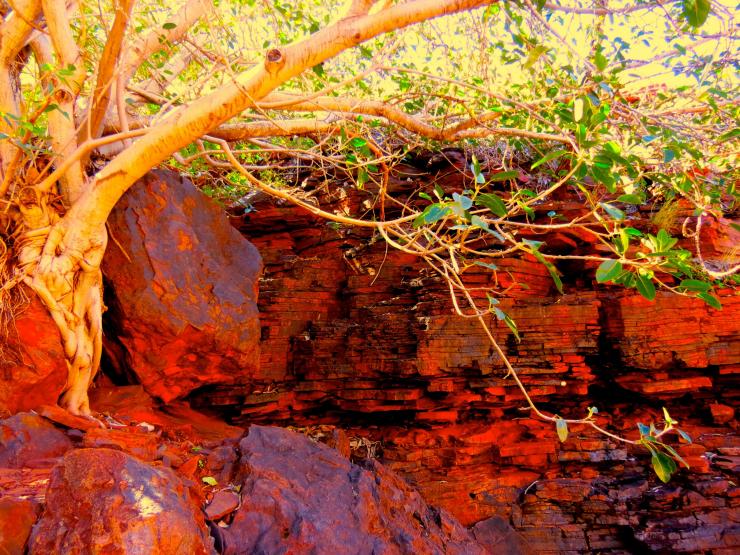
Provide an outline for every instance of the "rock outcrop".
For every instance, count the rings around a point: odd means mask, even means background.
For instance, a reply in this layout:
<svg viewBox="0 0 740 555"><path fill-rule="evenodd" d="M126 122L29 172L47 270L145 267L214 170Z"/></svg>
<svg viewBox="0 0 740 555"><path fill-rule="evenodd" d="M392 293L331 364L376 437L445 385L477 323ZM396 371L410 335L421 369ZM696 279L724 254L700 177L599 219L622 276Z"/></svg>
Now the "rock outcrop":
<svg viewBox="0 0 740 555"><path fill-rule="evenodd" d="M30 302L19 305L20 310L9 324L0 331L0 416L7 416L14 413L33 409L41 404L55 404L67 380L67 367L58 329L47 310L33 293L26 292Z"/></svg>
<svg viewBox="0 0 740 555"><path fill-rule="evenodd" d="M373 461L365 469L349 461L335 450L283 429L252 426L247 437L240 442L239 449L242 454L238 473L242 502L230 526L223 531L224 554L264 553L369 554L373 553L480 554L493 553L493 545L506 546L505 552L513 555L522 552L514 537L499 533L479 534L490 544L484 545L445 511L434 510L398 476Z"/></svg>
<svg viewBox="0 0 740 555"><path fill-rule="evenodd" d="M213 552L205 524L198 514L183 483L171 470L154 468L120 451L102 448L75 450L66 455L52 473L46 496L45 510L32 532L29 542L29 554L70 553L92 553L169 555L175 553L199 555Z"/></svg>
<svg viewBox="0 0 740 555"><path fill-rule="evenodd" d="M508 379L477 323L454 317L446 286L414 257L390 251L368 230L332 227L298 208L265 200L233 222L260 250L266 265L259 295L263 343L260 371L244 384L206 388L192 395L195 405L219 411L237 423L280 422L315 432L328 425L345 428L356 457L372 453L419 488L427 502L447 509L467 526L497 516L514 525L536 552L569 552L653 550L732 552L740 547L739 502L733 475L740 461L735 413L740 369L740 297L732 290L719 291L724 308L720 312L697 300L660 292L652 304L633 291L594 283L595 262L563 262L565 295L558 295L545 267L527 256L496 261L499 270L494 274L474 265L464 272L469 283L482 287L494 284L508 292L501 305L517 322L523 341L518 344L506 326L491 317L491 327L540 407L568 418L585 415L589 406L599 407L599 424L635 439L637 422L661 422L663 405L694 439L692 446L669 438L691 465L665 486L652 474L649 455L572 425L567 442L559 443L553 426L530 418L515 384ZM545 239L552 254L600 254L593 238L572 229ZM323 207L343 213L359 213L368 193L339 187L316 193ZM577 215L583 206L568 197L536 208L547 222L547 211ZM446 190L462 190L447 170L443 185ZM717 244L705 252L728 262ZM650 227L649 213L634 215Z"/></svg>
<svg viewBox="0 0 740 555"><path fill-rule="evenodd" d="M0 422L0 467L17 469L28 468L50 467L55 463L56 459L72 448L72 443L68 437L45 419L35 414L27 413L18 413Z"/></svg>
<svg viewBox="0 0 740 555"><path fill-rule="evenodd" d="M246 433L184 408L164 412L146 403L145 395L128 388L100 388L97 401L106 413L106 428L53 410L45 410L52 422L35 415L29 440L46 444L47 448L26 449L23 468L0 468L0 552L13 554L84 553L139 554L264 553L368 554L380 552L405 554L428 553L484 554L497 552L520 553L525 546L510 526L498 519L467 529L446 512L433 509L401 477L373 460L359 467L339 451L317 443L305 435L283 429L254 426ZM17 444L0 444L0 462L17 464ZM53 431L64 440L66 450L50 448L38 430ZM2 425L17 429L20 415Z"/></svg>
<svg viewBox="0 0 740 555"><path fill-rule="evenodd" d="M185 396L192 390L207 384L241 382L249 379L258 367L260 334L257 307L257 279L261 270L260 256L254 247L230 227L222 210L197 190L188 180L166 171L154 171L145 176L122 197L108 220L111 238L103 266L109 294L106 298L116 336L108 343L114 358L126 358L125 364L149 393L166 402Z"/></svg>

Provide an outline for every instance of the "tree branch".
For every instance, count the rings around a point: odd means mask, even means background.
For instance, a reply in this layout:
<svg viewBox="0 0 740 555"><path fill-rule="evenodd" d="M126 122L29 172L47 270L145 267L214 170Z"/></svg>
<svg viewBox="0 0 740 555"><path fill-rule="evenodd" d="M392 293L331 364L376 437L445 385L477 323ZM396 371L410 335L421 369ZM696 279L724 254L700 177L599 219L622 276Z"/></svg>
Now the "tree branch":
<svg viewBox="0 0 740 555"><path fill-rule="evenodd" d="M230 84L172 113L161 123L110 162L96 177L94 184L70 210L64 218L76 223L68 229L76 235L68 242L82 241L104 225L110 211L123 193L152 167L164 160L174 152L200 137L261 99L287 80L351 47L383 33L401 28L433 18L463 11L489 4L493 0L413 0L387 8L381 13L340 21L283 50L273 49L268 52L264 63L239 76Z"/></svg>
<svg viewBox="0 0 740 555"><path fill-rule="evenodd" d="M164 42L174 44L182 40L189 29L205 15L213 10L213 4L205 0L188 0L171 20L168 29L157 29L148 34L144 39L136 42L127 52L125 57L120 66L124 87L128 85L128 81L136 70L144 61L161 48Z"/></svg>
<svg viewBox="0 0 740 555"><path fill-rule="evenodd" d="M86 76L85 67L78 48L71 31L64 0L42 0L42 6L52 44L59 64L64 68L75 67L71 75L64 83L55 78L51 84L57 107L48 114L48 128L52 150L59 159L66 159L77 147L77 132L75 126L75 98L79 93ZM81 162L77 161L69 168L60 181L62 197L68 203L80 195L85 183ZM32 42L32 47L40 67L44 64L53 65L53 59L47 37L42 35ZM50 81L48 76L45 81Z"/></svg>
<svg viewBox="0 0 740 555"><path fill-rule="evenodd" d="M19 93L16 89L14 74L18 71L12 67L21 50L28 42L35 29L33 25L41 13L41 7L40 0L19 0L14 6L14 10L6 18L0 27L0 112L19 116ZM8 139L0 140L0 166L4 172L14 157L16 148ZM14 136L14 131L4 118L0 118L0 131L10 136Z"/></svg>
<svg viewBox="0 0 740 555"><path fill-rule="evenodd" d="M125 33L135 0L116 0L116 15L112 26L98 66L98 72L96 84L92 96L92 103L88 113L87 121L81 132L86 139L96 138L100 135L104 118L110 104L113 79L114 74L118 68Z"/></svg>
<svg viewBox="0 0 740 555"><path fill-rule="evenodd" d="M338 112L349 114L360 114L381 117L414 133L437 141L452 142L465 138L480 138L498 134L504 136L516 136L553 141L570 144L573 139L567 136L509 128L487 127L482 124L498 116L496 112L465 120L454 127L448 129L435 127L384 102L337 97L318 97L305 102L300 102L300 97L281 93L274 93L265 98L270 106L286 106L288 110L313 112L317 111Z"/></svg>

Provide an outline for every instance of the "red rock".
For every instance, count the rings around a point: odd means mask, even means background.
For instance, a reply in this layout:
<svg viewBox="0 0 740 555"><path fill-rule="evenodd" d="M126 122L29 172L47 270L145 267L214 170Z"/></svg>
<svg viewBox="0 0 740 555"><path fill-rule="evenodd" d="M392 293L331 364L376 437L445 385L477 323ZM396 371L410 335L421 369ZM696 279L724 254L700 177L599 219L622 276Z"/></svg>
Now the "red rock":
<svg viewBox="0 0 740 555"><path fill-rule="evenodd" d="M117 429L92 429L85 434L82 445L85 447L94 448L103 447L117 449L134 456L144 461L152 461L157 457L158 441L156 436L151 433L139 432L129 429L115 430Z"/></svg>
<svg viewBox="0 0 740 555"><path fill-rule="evenodd" d="M242 504L228 529L223 530L226 554L262 552L267 553L361 553L368 552L485 554L487 549L450 516L433 512L417 493L410 489L398 476L376 463L370 463L367 470L355 465L334 450L310 440L304 436L281 429L252 426L247 437L240 442L242 473Z"/></svg>
<svg viewBox="0 0 740 555"><path fill-rule="evenodd" d="M49 480L51 468L31 468L13 469L0 467L0 496L4 496L15 499L27 499L39 502L43 502L45 498L45 494Z"/></svg>
<svg viewBox="0 0 740 555"><path fill-rule="evenodd" d="M222 490L214 493L211 500L205 509L206 517L210 520L214 521L219 520L232 513L238 508L240 501L240 496L234 492L226 490Z"/></svg>
<svg viewBox="0 0 740 555"><path fill-rule="evenodd" d="M415 257L390 251L366 229L332 229L300 209L265 202L234 223L262 250L266 277L261 281L260 305L263 345L260 370L240 383L197 391L192 398L194 405L230 415L239 424L284 422L299 426L353 424L346 434L378 444L374 454L413 483L430 503L448 509L466 526L496 515L517 525L540 551L558 552L600 550L626 553L640 545L632 536L657 523L666 535L674 529L694 542L695 550L731 549L732 533L719 543L716 529L703 530L701 517L712 524L733 508L731 491L713 494L700 518L692 515L690 486L683 489L670 507L659 503L666 490L652 472L649 453L609 440L584 427L571 426L567 442L558 442L554 425L533 421L520 394L476 322L455 317L446 286ZM518 343L504 324L491 318L492 331L539 405L571 418L586 415L588 406L599 406L598 423L609 430L635 439L637 421L662 425L662 403L699 444L679 447L694 469L678 473L675 482L729 479L736 456L725 450L740 443L734 422L706 426L711 402L736 406L740 368L740 296L731 291L717 291L725 308L718 312L699 300L661 292L651 304L635 291L594 283L597 262L556 262L566 277L565 295L557 295L547 271L530 256L503 260L497 276L474 266L464 273L474 287L511 287L501 306L517 321L523 340ZM560 237L538 236L553 254L604 255L595 235L566 230ZM315 193L324 207L358 213L367 193L333 185ZM547 210L568 216L584 215L584 204L564 189L559 199L536 208L540 222L548 224ZM450 191L465 188L458 173L429 171L425 166L414 173L420 181L438 178ZM640 229L650 229L650 213L643 211L630 216ZM651 410L640 410L644 397L651 397ZM659 523L672 517L685 520L680 525ZM703 452L718 454L711 467ZM487 302L482 292L475 292L476 299Z"/></svg>
<svg viewBox="0 0 740 555"><path fill-rule="evenodd" d="M709 405L713 421L717 424L725 424L729 422L734 419L735 415L735 410L731 407L723 404L717 403L713 403Z"/></svg>
<svg viewBox="0 0 740 555"><path fill-rule="evenodd" d="M486 549L489 554L501 554L526 553L530 552L529 547L524 539L511 528L511 526L500 517L492 517L478 523L471 529L475 537Z"/></svg>
<svg viewBox="0 0 740 555"><path fill-rule="evenodd" d="M218 444L225 440L237 440L244 434L244 429L228 425L221 420L193 410L186 402L174 402L161 406L140 386L112 386L92 389L91 405L98 411L110 414L115 414L117 418L129 423L144 423L167 429L168 434L177 436L181 439L188 438L199 443Z"/></svg>
<svg viewBox="0 0 740 555"><path fill-rule="evenodd" d="M42 404L55 404L67 380L67 369L59 332L48 311L37 299L33 293L29 293L30 302L15 318L13 323L6 332L0 332L0 415L4 416L33 409Z"/></svg>
<svg viewBox="0 0 740 555"><path fill-rule="evenodd" d="M68 428L82 430L99 429L103 427L102 423L95 419L74 415L63 409L57 405L42 405L37 408L35 412L54 423L59 424Z"/></svg>
<svg viewBox="0 0 740 555"><path fill-rule="evenodd" d="M713 384L710 378L705 376L696 376L677 379L653 380L649 377L632 374L627 376L617 378L617 383L626 389L639 392L647 395L662 394L681 394L703 388L711 388Z"/></svg>
<svg viewBox="0 0 740 555"><path fill-rule="evenodd" d="M701 249L704 260L714 267L724 270L728 269L740 262L740 254L738 254L738 246L740 243L740 232L731 224L735 223L722 217L718 220L713 217L704 217L702 224L701 233L700 237L701 241Z"/></svg>
<svg viewBox="0 0 740 555"><path fill-rule="evenodd" d="M15 499L3 496L0 500L0 552L6 555L24 555L26 544L32 527L38 518L39 510L37 503L24 499Z"/></svg>
<svg viewBox="0 0 740 555"><path fill-rule="evenodd" d="M122 452L108 449L77 449L67 454L59 465L53 470L47 494L45 509L29 540L29 554L70 553L97 553L170 555L176 553L201 554L214 553L205 525L182 482L168 469L151 467Z"/></svg>
<svg viewBox="0 0 740 555"><path fill-rule="evenodd" d="M116 340L124 347L131 371L137 375L147 392L167 402L184 396L196 389L210 384L230 383L250 377L258 366L260 332L256 302L258 277L261 270L260 256L254 247L229 226L223 212L189 182L171 172L153 171L143 178L123 196L109 218L108 223L114 238L103 262L103 271L110 285L110 317L116 329Z"/></svg>
<svg viewBox="0 0 740 555"><path fill-rule="evenodd" d="M222 484L226 484L231 482L235 472L238 456L234 449L234 445L220 445L212 450L207 457L206 466L208 470L208 474L214 476L218 483Z"/></svg>
<svg viewBox="0 0 740 555"><path fill-rule="evenodd" d="M13 468L36 468L52 466L58 458L72 448L72 444L67 436L41 417L30 413L20 413L0 421L0 467Z"/></svg>

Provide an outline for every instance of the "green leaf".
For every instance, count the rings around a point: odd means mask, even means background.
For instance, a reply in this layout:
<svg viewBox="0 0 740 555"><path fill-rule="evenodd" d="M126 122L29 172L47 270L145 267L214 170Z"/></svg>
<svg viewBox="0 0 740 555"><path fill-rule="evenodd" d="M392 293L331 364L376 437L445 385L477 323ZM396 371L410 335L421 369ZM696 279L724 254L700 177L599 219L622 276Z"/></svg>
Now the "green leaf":
<svg viewBox="0 0 740 555"><path fill-rule="evenodd" d="M561 442L565 442L568 436L568 431L567 422L563 419L558 417L556 420L556 429L558 437Z"/></svg>
<svg viewBox="0 0 740 555"><path fill-rule="evenodd" d="M461 195L457 193L453 193L453 201L458 204L462 207L463 211L469 210L473 205L473 201L468 197L464 195Z"/></svg>
<svg viewBox="0 0 740 555"><path fill-rule="evenodd" d="M683 0L683 10L682 15L691 26L698 27L702 25L706 20L710 11L711 3L710 5L710 0Z"/></svg>
<svg viewBox="0 0 740 555"><path fill-rule="evenodd" d="M653 283L651 278L638 272L635 277L636 277L636 287L639 293L648 300L653 301L656 295L656 291Z"/></svg>
<svg viewBox="0 0 740 555"><path fill-rule="evenodd" d="M668 454L674 461L684 465L686 468L690 468L690 465L680 455L674 448L664 443L661 443L661 446L666 450Z"/></svg>
<svg viewBox="0 0 740 555"><path fill-rule="evenodd" d="M217 480L211 476L205 476L200 479L206 484L212 486L217 486L218 484Z"/></svg>
<svg viewBox="0 0 740 555"><path fill-rule="evenodd" d="M494 271L498 270L498 267L494 264L477 261L475 261L474 264Z"/></svg>
<svg viewBox="0 0 740 555"><path fill-rule="evenodd" d="M555 159L561 157L569 152L565 150L559 150L557 151L549 152L544 156L540 159L535 162L531 167L532 170L543 164Z"/></svg>
<svg viewBox="0 0 740 555"><path fill-rule="evenodd" d="M733 138L740 137L740 129L739 127L735 127L734 129L723 134L718 137L718 142L724 142L728 140Z"/></svg>
<svg viewBox="0 0 740 555"><path fill-rule="evenodd" d="M625 219L625 213L621 210L615 207L610 204L604 202L598 203L606 213L610 216L615 219L620 221Z"/></svg>
<svg viewBox="0 0 740 555"><path fill-rule="evenodd" d="M657 234L656 237L659 246L659 250L670 250L678 241L678 239L671 237L669 233L664 229L660 229Z"/></svg>
<svg viewBox="0 0 740 555"><path fill-rule="evenodd" d="M470 222L472 227L478 227L487 231L490 231L490 228L488 224L478 216L474 214L471 218Z"/></svg>
<svg viewBox="0 0 740 555"><path fill-rule="evenodd" d="M424 192L419 192L418 195L419 197L429 201L433 201L432 197L428 194Z"/></svg>
<svg viewBox="0 0 740 555"><path fill-rule="evenodd" d="M574 102L573 111L574 122L580 122L583 118L584 115L585 101L582 97L578 97Z"/></svg>
<svg viewBox="0 0 740 555"><path fill-rule="evenodd" d="M167 22L162 25L162 26L165 30L169 30L174 29L178 26L174 23L170 22Z"/></svg>
<svg viewBox="0 0 740 555"><path fill-rule="evenodd" d="M492 193L479 194L475 199L475 204L486 207L487 208L496 215L502 218L506 216L508 212L504 201L496 195Z"/></svg>
<svg viewBox="0 0 740 555"><path fill-rule="evenodd" d="M517 178L519 173L516 169L511 171L499 172L500 173L490 174L488 181L493 182L504 181Z"/></svg>
<svg viewBox="0 0 740 555"><path fill-rule="evenodd" d="M709 291L712 287L710 283L698 280L690 279L683 279L679 285L679 287L685 289L693 291L705 292Z"/></svg>
<svg viewBox="0 0 740 555"><path fill-rule="evenodd" d="M702 292L697 295L697 297L703 300L707 304L713 308L717 310L722 310L722 306L720 300L716 297L706 292Z"/></svg>
<svg viewBox="0 0 740 555"><path fill-rule="evenodd" d="M665 407L662 407L663 412L665 421L670 425L678 424L678 422L672 419L669 413Z"/></svg>
<svg viewBox="0 0 740 555"><path fill-rule="evenodd" d="M642 196L637 194L625 194L618 197L616 201L629 204L638 205L643 204L644 200Z"/></svg>
<svg viewBox="0 0 740 555"><path fill-rule="evenodd" d="M563 292L563 285L559 275L558 271L554 265L550 262L546 260L542 254L535 247L532 251L532 253L537 259L541 263L545 266L553 280L555 284L558 291L562 294Z"/></svg>
<svg viewBox="0 0 740 555"><path fill-rule="evenodd" d="M680 437L690 444L692 443L692 439L689 434L685 432L682 430L677 430L678 433Z"/></svg>
<svg viewBox="0 0 740 555"><path fill-rule="evenodd" d="M516 337L517 341L521 341L519 334L518 329L515 322L510 318L510 316L496 306L492 306L494 312L498 320L502 320L506 324Z"/></svg>
<svg viewBox="0 0 740 555"><path fill-rule="evenodd" d="M436 203L428 206L413 222L414 228L434 223L442 219L449 214L450 210L449 207Z"/></svg>
<svg viewBox="0 0 740 555"><path fill-rule="evenodd" d="M652 466L657 476L665 483L669 482L672 475L677 469L676 463L668 455L654 450L652 458Z"/></svg>
<svg viewBox="0 0 740 555"><path fill-rule="evenodd" d="M620 261L616 260L606 260L600 264L596 271L596 279L598 283L602 283L610 281L619 276L623 272L623 267Z"/></svg>
<svg viewBox="0 0 740 555"><path fill-rule="evenodd" d="M472 172L475 178L477 184L485 184L485 179L481 171L480 163L474 154L472 157L472 162L470 166Z"/></svg>
<svg viewBox="0 0 740 555"><path fill-rule="evenodd" d="M594 62L596 66L599 71L604 71L609 63L607 59L600 50L596 52L594 58Z"/></svg>

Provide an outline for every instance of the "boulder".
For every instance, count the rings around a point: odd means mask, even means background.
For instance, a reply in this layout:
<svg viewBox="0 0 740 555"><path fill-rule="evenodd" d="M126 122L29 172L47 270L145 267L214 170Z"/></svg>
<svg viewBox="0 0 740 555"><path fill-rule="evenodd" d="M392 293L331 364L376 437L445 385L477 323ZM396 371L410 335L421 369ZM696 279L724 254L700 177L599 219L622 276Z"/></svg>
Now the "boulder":
<svg viewBox="0 0 740 555"><path fill-rule="evenodd" d="M427 505L419 494L394 473L378 463L369 462L366 469L354 464L330 447L314 442L305 436L280 428L252 426L247 437L240 442L241 459L240 478L242 503L229 527L222 531L221 544L226 554L265 553L363 554L378 553L456 553L469 555L490 553L488 549L448 513L434 509Z"/></svg>
<svg viewBox="0 0 740 555"><path fill-rule="evenodd" d="M122 197L108 220L111 238L103 264L103 271L109 287L106 303L110 308L109 332L123 347L130 368L148 393L166 402L179 398L204 385L245 381L258 368L260 332L257 305L257 281L261 271L261 258L255 247L230 226L224 212L195 188L191 182L172 172L154 171L145 176Z"/></svg>
<svg viewBox="0 0 740 555"><path fill-rule="evenodd" d="M26 543L29 537L32 527L38 516L39 509L37 503L26 499L17 499L3 496L0 500L0 552L4 555L24 555Z"/></svg>
<svg viewBox="0 0 740 555"><path fill-rule="evenodd" d="M0 467L7 468L36 468L52 466L58 458L72 448L72 444L67 435L56 428L50 423L38 415L30 413L20 413L0 421Z"/></svg>
<svg viewBox="0 0 740 555"><path fill-rule="evenodd" d="M179 553L196 555L213 553L212 542L208 535L200 510L191 499L182 481L171 470L152 467L122 452L104 448L94 449L80 449L69 452L52 472L46 498L45 510L32 532L29 544L29 554L70 553L85 553L169 555Z"/></svg>
<svg viewBox="0 0 740 555"><path fill-rule="evenodd" d="M67 376L67 367L58 329L47 310L35 296L29 293L30 302L20 310L7 330L0 331L0 415L9 415L21 411L35 409L38 405L55 403L65 384Z"/></svg>

